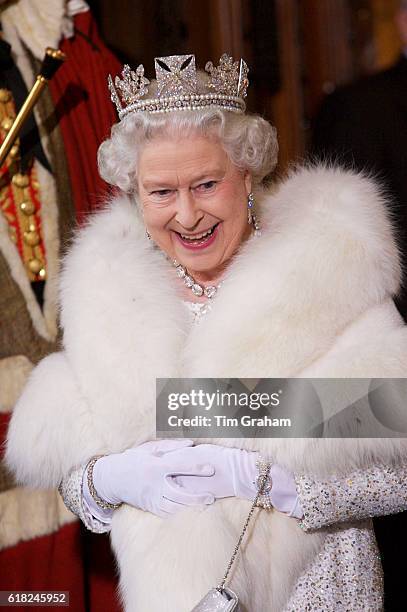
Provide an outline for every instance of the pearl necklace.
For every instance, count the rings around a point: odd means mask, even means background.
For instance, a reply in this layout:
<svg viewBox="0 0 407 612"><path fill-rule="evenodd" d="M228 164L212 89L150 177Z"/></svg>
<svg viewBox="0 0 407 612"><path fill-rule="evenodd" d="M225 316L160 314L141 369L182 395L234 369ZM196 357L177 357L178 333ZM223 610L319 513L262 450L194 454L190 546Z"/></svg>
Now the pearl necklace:
<svg viewBox="0 0 407 612"><path fill-rule="evenodd" d="M195 280L185 267L181 265L175 258L172 262L176 269L177 276L182 279L185 285L190 288L194 295L200 297L203 295L209 299L213 299L223 282L222 280L218 285L211 285L204 287L200 284L195 281Z"/></svg>

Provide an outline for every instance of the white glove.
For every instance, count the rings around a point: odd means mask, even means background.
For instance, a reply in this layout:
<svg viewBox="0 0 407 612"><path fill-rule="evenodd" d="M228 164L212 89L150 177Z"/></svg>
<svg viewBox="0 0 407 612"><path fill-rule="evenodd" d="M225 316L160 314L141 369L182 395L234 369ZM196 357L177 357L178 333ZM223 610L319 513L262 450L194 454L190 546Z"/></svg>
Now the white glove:
<svg viewBox="0 0 407 612"><path fill-rule="evenodd" d="M303 513L297 492L294 475L277 464L272 464L270 471L270 475L272 482L272 487L270 493L270 499L273 506L278 510L292 517L298 518L302 518Z"/></svg>
<svg viewBox="0 0 407 612"><path fill-rule="evenodd" d="M178 476L173 479L189 493L199 493L210 492L217 498L222 498L232 496L253 500L257 493L255 482L258 475L256 464L259 453L208 444L202 444L177 451L178 457L184 456L187 462L212 464L215 469L214 475L207 478L198 478L194 476ZM270 499L274 508L292 517L301 518L303 513L297 493L294 475L277 464L272 464L270 471L272 486L270 494Z"/></svg>
<svg viewBox="0 0 407 612"><path fill-rule="evenodd" d="M257 492L255 481L257 474L256 461L259 453L244 450L209 444L200 444L196 446L180 449L176 453L179 460L184 459L185 465L196 464L210 464L215 468L212 476L204 478L182 475L177 476L173 479L185 491L191 493L210 493L216 498L222 498L234 496L245 499L253 500Z"/></svg>
<svg viewBox="0 0 407 612"><path fill-rule="evenodd" d="M175 477L186 475L199 479L214 475L214 468L205 462L189 460L178 454L181 450L192 446L193 440L181 440L165 440L148 442L118 454L113 454L102 457L96 461L93 471L93 483L99 497L108 502L115 504L123 502L130 505L163 517L170 515L188 506L198 506L204 504L213 504L215 497L207 492L190 492L183 489L176 483Z"/></svg>

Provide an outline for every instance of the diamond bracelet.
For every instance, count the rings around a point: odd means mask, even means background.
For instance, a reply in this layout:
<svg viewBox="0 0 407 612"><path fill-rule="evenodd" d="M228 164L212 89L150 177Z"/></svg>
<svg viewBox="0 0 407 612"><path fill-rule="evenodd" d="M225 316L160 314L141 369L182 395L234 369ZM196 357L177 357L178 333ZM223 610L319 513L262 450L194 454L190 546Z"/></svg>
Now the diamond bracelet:
<svg viewBox="0 0 407 612"><path fill-rule="evenodd" d="M93 481L93 470L97 460L107 455L98 455L93 457L88 463L86 467L87 473L87 482L90 494L96 503L99 507L105 510L110 509L114 510L119 508L122 504L121 503L115 504L108 502L104 500L97 494Z"/></svg>
<svg viewBox="0 0 407 612"><path fill-rule="evenodd" d="M259 492L257 501L256 506L261 507L268 510L272 508L272 504L270 498L270 492L272 488L272 480L270 476L271 462L265 460L264 458L260 457L256 462L256 466L258 470L258 476L256 477L255 484Z"/></svg>

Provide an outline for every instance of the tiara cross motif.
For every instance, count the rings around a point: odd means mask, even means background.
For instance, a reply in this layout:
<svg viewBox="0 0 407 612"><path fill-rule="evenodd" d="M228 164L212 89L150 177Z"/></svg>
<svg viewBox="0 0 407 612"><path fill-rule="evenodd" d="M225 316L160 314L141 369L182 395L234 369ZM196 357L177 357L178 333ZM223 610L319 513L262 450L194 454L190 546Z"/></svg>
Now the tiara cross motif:
<svg viewBox="0 0 407 612"><path fill-rule="evenodd" d="M244 99L247 95L248 81L248 68L244 60L236 61L226 54L222 55L219 61L219 65L215 67L212 62L207 62L205 69L207 74L206 78L197 74L194 55L188 54L155 58L155 66L157 86L157 92L153 98L148 97L148 86L150 82L144 75L144 67L140 64L134 72L128 65L124 66L121 77L116 76L114 81L109 74L108 83L112 100L115 104L121 119L130 112L168 112L176 110L187 110L198 109L212 105L237 112L244 112L245 108Z"/></svg>
<svg viewBox="0 0 407 612"><path fill-rule="evenodd" d="M158 58L155 59L155 65L158 90L158 96L167 95L179 95L187 93L192 94L196 92L196 76L195 57L192 55L184 55L182 56L173 56Z"/></svg>

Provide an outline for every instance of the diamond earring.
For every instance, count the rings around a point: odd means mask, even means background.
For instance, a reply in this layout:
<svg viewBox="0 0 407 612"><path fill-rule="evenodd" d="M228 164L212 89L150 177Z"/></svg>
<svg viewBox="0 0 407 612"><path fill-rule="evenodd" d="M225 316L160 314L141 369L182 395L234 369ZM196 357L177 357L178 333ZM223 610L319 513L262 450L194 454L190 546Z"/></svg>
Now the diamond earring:
<svg viewBox="0 0 407 612"><path fill-rule="evenodd" d="M256 236L260 236L261 234L260 228L260 224L255 213L254 208L255 201L253 192L250 192L248 196L247 208L248 216L248 224L253 226L254 234Z"/></svg>
<svg viewBox="0 0 407 612"><path fill-rule="evenodd" d="M145 232L146 236L150 241L151 239L151 235L146 228Z"/></svg>
<svg viewBox="0 0 407 612"><path fill-rule="evenodd" d="M247 207L248 219L248 224L252 224L253 219L253 215L254 211L253 212L254 204L254 196L252 192L250 192L248 196L248 200L247 204L248 208Z"/></svg>

